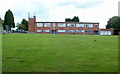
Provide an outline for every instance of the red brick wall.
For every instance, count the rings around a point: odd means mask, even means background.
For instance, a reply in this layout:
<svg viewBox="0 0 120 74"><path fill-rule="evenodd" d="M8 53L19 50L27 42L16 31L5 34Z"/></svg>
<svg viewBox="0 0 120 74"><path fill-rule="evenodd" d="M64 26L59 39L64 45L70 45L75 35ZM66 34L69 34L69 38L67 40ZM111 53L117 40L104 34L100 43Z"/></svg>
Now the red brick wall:
<svg viewBox="0 0 120 74"><path fill-rule="evenodd" d="M91 33L95 30L99 30L99 24L98 27L97 26L96 28L94 23L90 23L88 24L93 24L93 27L91 28L85 28L71 27L67 27L67 23L66 22L66 27L58 27L58 23L62 23L60 22L56 22L56 27L52 27L52 24L55 22L36 22L36 17L34 16L33 18L29 18L29 23L28 28L29 26L29 32L31 32L38 33L37 30L56 30L56 32L58 32L57 30L66 30L66 33L61 33L59 32L59 34L74 34L72 33L67 33L67 30L92 30L92 32L90 33L78 33L74 32L77 34L86 34L91 35L94 33ZM37 23L43 23L44 26L44 23L51 23L51 27L37 27ZM45 31L39 33L52 33L51 32L53 31L47 32L43 32ZM78 23L74 23L76 27L76 25ZM87 24L89 23L84 23L84 25ZM65 23L64 21L63 23ZM98 24L98 23L97 22L97 24Z"/></svg>

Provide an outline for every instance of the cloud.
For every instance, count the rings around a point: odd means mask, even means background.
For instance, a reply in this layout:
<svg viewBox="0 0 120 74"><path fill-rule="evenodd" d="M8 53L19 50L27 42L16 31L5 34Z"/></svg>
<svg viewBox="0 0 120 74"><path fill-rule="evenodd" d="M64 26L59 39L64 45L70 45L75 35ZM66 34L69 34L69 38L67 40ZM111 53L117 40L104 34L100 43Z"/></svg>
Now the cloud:
<svg viewBox="0 0 120 74"><path fill-rule="evenodd" d="M62 2L58 4L60 5L58 6L65 6L72 5L77 8L89 8L97 6L101 4L103 2L84 2L80 3L76 2Z"/></svg>
<svg viewBox="0 0 120 74"><path fill-rule="evenodd" d="M28 11L33 17L34 13L35 13L37 17L37 21L64 21L65 18L73 18L75 16L79 16L81 22L85 21L86 22L100 22L100 27L105 27L107 20L113 16L117 16L118 13L117 8L117 4L119 0L28 0L3 0L0 4L0 18L1 16L3 20L4 18L5 13L9 8L13 12L16 24L17 22L21 22L23 18L26 18L27 20L28 15ZM4 3L8 2L7 5Z"/></svg>

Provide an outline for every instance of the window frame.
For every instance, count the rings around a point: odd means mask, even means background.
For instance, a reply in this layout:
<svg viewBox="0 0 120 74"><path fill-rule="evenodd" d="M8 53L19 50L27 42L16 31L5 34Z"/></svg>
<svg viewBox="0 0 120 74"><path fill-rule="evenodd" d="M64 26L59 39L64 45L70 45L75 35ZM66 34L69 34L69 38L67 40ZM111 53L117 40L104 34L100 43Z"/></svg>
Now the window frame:
<svg viewBox="0 0 120 74"><path fill-rule="evenodd" d="M93 28L93 24L85 24L85 27L88 28Z"/></svg>
<svg viewBox="0 0 120 74"><path fill-rule="evenodd" d="M50 30L44 30L44 32L48 32L49 31L50 33Z"/></svg>
<svg viewBox="0 0 120 74"><path fill-rule="evenodd" d="M58 23L58 27L66 27L66 24L64 23ZM60 26L61 24L65 26Z"/></svg>
<svg viewBox="0 0 120 74"><path fill-rule="evenodd" d="M37 27L43 27L43 24L44 23L37 23ZM42 26L40 26L41 24Z"/></svg>
<svg viewBox="0 0 120 74"><path fill-rule="evenodd" d="M84 33L84 30L76 30L77 33ZM82 32L79 32L80 31Z"/></svg>
<svg viewBox="0 0 120 74"><path fill-rule="evenodd" d="M44 27L51 27L51 23L44 23ZM50 26L47 26L48 25Z"/></svg>
<svg viewBox="0 0 120 74"><path fill-rule="evenodd" d="M65 29L64 32L59 32L62 33L66 32L66 31ZM58 32L60 31L59 29ZM62 30L61 29L61 31L62 31Z"/></svg>
<svg viewBox="0 0 120 74"><path fill-rule="evenodd" d="M74 33L76 31L74 30L67 30L68 33ZM69 31L73 31L74 32L69 32Z"/></svg>
<svg viewBox="0 0 120 74"><path fill-rule="evenodd" d="M84 28L84 24L76 24L76 27ZM77 26L80 25L82 26Z"/></svg>
<svg viewBox="0 0 120 74"><path fill-rule="evenodd" d="M68 23L67 26L68 27L72 27L72 26L68 26L71 25L72 25L72 23ZM74 26L75 28L75 23L74 25L73 28Z"/></svg>
<svg viewBox="0 0 120 74"><path fill-rule="evenodd" d="M37 30L37 32L42 32L42 30Z"/></svg>

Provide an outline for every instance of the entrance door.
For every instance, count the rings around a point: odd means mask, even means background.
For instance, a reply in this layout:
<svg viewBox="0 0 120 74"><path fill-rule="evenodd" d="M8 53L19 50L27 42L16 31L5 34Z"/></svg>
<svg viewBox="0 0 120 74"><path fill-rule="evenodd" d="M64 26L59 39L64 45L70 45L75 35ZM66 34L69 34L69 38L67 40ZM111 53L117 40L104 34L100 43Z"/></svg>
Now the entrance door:
<svg viewBox="0 0 120 74"><path fill-rule="evenodd" d="M98 31L94 31L93 34L94 35L99 35L99 32Z"/></svg>
<svg viewBox="0 0 120 74"><path fill-rule="evenodd" d="M52 34L57 34L56 30L52 30Z"/></svg>

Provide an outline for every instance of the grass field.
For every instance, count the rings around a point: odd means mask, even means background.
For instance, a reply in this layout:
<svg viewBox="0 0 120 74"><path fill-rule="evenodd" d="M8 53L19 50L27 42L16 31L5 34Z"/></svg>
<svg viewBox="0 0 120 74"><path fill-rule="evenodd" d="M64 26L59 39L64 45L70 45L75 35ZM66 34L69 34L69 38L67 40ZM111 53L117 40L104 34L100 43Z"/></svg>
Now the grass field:
<svg viewBox="0 0 120 74"><path fill-rule="evenodd" d="M117 72L118 70L118 36L93 36L85 35L87 36L81 35L64 35L58 34L55 36L51 34L7 34L2 36L3 40L2 38L3 43L2 44L3 48L2 52L3 58L2 56L3 65L2 63L3 68L3 72ZM93 40L97 39L97 41L96 42Z"/></svg>

